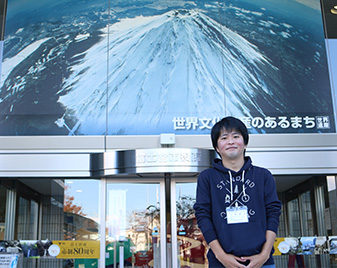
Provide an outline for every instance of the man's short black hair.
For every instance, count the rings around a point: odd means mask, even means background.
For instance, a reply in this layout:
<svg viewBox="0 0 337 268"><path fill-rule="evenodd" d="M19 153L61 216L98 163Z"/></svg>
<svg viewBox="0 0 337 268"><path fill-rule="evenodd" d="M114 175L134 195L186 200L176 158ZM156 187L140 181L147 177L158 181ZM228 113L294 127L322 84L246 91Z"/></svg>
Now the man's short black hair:
<svg viewBox="0 0 337 268"><path fill-rule="evenodd" d="M224 118L218 122L214 125L211 131L211 135L212 143L214 150L217 151L217 143L218 139L220 136L221 132L225 129L230 132L235 131L239 133L243 136L244 144L247 145L249 140L249 137L248 130L244 123L240 120L234 117L229 116Z"/></svg>

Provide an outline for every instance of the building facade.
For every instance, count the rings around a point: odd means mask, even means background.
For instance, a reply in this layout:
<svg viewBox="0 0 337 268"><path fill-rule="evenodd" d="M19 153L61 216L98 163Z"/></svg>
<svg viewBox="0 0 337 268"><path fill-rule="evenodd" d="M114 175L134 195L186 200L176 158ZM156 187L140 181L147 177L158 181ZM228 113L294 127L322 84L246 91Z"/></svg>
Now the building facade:
<svg viewBox="0 0 337 268"><path fill-rule="evenodd" d="M0 257L18 256L18 267L207 267L207 246L197 225L193 209L198 173L211 166L215 156L209 134L211 126L222 117L232 115L243 119L250 132L250 140L246 154L251 156L254 164L268 168L274 176L282 209L278 238L275 242L275 261L279 267L337 267L337 200L336 67L336 41L326 37L326 26L320 1L287 1L285 8L281 2L272 7L268 1L248 2L224 1L97 1L93 4L85 1L31 2L25 5L19 1L10 0L5 3L5 37L1 43L2 52L0 106Z"/></svg>

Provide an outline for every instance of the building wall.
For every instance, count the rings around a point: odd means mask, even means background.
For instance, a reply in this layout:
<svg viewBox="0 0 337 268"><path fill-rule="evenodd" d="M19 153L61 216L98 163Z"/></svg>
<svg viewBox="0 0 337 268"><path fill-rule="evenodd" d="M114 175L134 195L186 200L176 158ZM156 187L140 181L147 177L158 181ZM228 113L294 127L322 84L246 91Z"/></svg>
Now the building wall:
<svg viewBox="0 0 337 268"><path fill-rule="evenodd" d="M57 170L61 176L68 172L80 176L89 176L89 157L91 153L100 153L117 150L128 150L158 148L169 147L166 144L161 144L161 136L122 136L94 137L90 136L74 137L0 137L2 176L13 174L15 167L20 172L28 171L33 173L26 173L27 176L33 176L35 171L42 176L49 170ZM283 174L287 173L304 174L312 173L335 174L337 168L334 160L337 152L337 141L336 134L285 134L260 135L251 135L247 153L253 156L255 163L269 168L276 174ZM176 135L174 145L169 145L172 148L189 148L212 149L209 135L192 136ZM39 166L42 168L39 173Z"/></svg>

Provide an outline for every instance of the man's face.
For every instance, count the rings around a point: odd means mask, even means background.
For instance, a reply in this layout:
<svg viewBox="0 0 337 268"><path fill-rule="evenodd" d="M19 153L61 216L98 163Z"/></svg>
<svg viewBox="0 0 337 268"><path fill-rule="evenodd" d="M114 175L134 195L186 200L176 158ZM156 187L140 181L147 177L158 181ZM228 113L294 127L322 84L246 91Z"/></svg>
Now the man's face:
<svg viewBox="0 0 337 268"><path fill-rule="evenodd" d="M222 159L229 160L235 160L242 159L244 156L244 150L248 147L244 144L244 140L242 135L238 132L236 130L228 131L225 129L223 129L218 139L217 144L217 150L220 155Z"/></svg>

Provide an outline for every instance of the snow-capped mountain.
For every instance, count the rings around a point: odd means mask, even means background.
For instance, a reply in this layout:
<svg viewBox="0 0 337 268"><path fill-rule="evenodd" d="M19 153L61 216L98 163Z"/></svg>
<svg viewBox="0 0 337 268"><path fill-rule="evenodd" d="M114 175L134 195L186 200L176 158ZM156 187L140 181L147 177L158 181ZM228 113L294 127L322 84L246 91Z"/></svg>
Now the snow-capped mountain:
<svg viewBox="0 0 337 268"><path fill-rule="evenodd" d="M263 111L282 112L283 98L279 90L277 70L266 56L254 45L238 34L225 27L198 10L173 10L161 15L145 17L141 16L124 19L102 30L102 39L87 50L80 61L71 67L72 74L64 83L59 100L67 109L67 116L75 117L78 122L73 132L90 134L95 128L95 133L105 133L106 117L108 121L110 134L127 134L130 130L133 134L144 125L148 128L171 127L173 116L193 116L197 117L233 115L238 116L248 116L252 114L263 114ZM129 130L124 130L126 122Z"/></svg>

